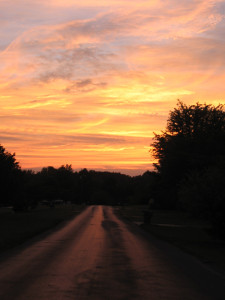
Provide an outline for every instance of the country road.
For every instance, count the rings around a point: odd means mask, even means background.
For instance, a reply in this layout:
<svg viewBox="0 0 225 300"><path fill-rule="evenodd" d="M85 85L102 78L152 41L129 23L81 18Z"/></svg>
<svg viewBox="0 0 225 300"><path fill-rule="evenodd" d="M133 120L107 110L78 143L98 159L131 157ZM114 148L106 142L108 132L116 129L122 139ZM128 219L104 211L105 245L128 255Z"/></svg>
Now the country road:
<svg viewBox="0 0 225 300"><path fill-rule="evenodd" d="M101 206L89 206L79 215L64 226L44 236L33 241L28 245L15 249L8 254L0 257L0 300L65 300L70 299L107 300L122 299L159 300L163 299L180 300L192 300L225 299L225 280L217 274L207 269L195 259L179 250L144 233L135 225L125 223L116 217L111 207Z"/></svg>

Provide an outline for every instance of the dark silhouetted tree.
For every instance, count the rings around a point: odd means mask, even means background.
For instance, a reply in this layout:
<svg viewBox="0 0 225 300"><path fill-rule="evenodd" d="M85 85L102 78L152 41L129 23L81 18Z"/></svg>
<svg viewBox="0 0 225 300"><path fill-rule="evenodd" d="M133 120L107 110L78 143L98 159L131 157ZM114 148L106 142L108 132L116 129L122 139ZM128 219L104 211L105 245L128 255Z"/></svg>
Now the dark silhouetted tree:
<svg viewBox="0 0 225 300"><path fill-rule="evenodd" d="M18 162L17 162L15 157L15 153L12 154L6 151L4 147L0 144L0 181L1 197L1 201L0 205L11 205L14 198L17 195L19 186L20 171L20 167Z"/></svg>
<svg viewBox="0 0 225 300"><path fill-rule="evenodd" d="M180 101L177 102L177 108L170 112L166 129L160 134L155 134L154 140L152 144L153 147L152 154L158 161L155 166L161 176L161 183L163 187L161 198L167 198L167 203L170 203L172 207L176 204L177 196L177 186L187 173L194 170L203 170L208 167L212 166L219 160L225 161L225 114L223 105L216 106L204 104L186 105Z"/></svg>
<svg viewBox="0 0 225 300"><path fill-rule="evenodd" d="M225 234L225 148L225 113L223 104L216 106L196 103L198 104L188 106L178 100L177 108L170 112L167 124L166 130L159 134L155 134L152 153L154 157L159 161L155 164L160 176L160 188L158 192L158 201L162 207L172 208L178 207L189 212L193 215L208 219L211 223L215 232L224 238Z"/></svg>

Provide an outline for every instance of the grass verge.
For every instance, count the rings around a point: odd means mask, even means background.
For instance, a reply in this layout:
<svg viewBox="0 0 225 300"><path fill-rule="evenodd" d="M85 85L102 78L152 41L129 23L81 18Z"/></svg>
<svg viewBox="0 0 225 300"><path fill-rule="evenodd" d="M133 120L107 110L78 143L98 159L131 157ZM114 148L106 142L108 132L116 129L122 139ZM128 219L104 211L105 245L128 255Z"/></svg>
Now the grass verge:
<svg viewBox="0 0 225 300"><path fill-rule="evenodd" d="M69 219L73 217L79 213L84 209L84 206L78 205L62 205L54 207L54 209L42 206L39 207L34 210L26 212L20 213L16 213L10 208L0 208L0 252L3 252L20 244L28 240L36 235L41 233L56 226L61 222Z"/></svg>
<svg viewBox="0 0 225 300"><path fill-rule="evenodd" d="M118 216L129 220L141 226L145 230L151 233L155 236L172 244L180 248L184 251L196 257L204 263L222 273L225 274L225 242L214 237L210 232L210 226L207 222L195 218L191 218L188 214L176 211L168 211L154 210L152 215L151 224L143 224L143 212L148 207L144 206L126 206L124 207L116 207L115 210Z"/></svg>

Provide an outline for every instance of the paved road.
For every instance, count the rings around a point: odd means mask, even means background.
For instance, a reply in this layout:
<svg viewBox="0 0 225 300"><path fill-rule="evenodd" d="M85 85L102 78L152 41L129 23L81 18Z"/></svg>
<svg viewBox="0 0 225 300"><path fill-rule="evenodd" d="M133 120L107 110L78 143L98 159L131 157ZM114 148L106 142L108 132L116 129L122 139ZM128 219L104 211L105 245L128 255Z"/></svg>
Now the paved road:
<svg viewBox="0 0 225 300"><path fill-rule="evenodd" d="M82 299L95 300L139 299L143 300L147 299L156 300L168 299L175 300L192 300L225 299L225 281L215 273L211 272L205 268L194 259L178 250L143 233L138 227L126 224L115 216L111 207L91 206L62 228L34 242L30 245L13 251L5 257L1 257L0 266L0 300L65 300L73 299L78 300Z"/></svg>

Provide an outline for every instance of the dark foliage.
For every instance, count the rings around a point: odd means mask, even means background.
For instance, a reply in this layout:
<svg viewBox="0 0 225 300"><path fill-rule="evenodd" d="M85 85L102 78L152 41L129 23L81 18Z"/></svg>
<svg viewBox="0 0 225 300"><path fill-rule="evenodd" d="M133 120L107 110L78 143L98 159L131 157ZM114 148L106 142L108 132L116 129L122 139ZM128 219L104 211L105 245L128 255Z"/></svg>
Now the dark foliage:
<svg viewBox="0 0 225 300"><path fill-rule="evenodd" d="M159 173L160 179L160 188L156 196L158 205L162 208L174 208L178 207L188 211L193 215L210 220L216 232L225 237L225 189L224 191L225 182L225 113L223 105L215 106L197 103L197 104L188 106L178 100L177 108L170 112L167 124L166 130L160 134L155 134L152 151L153 155L158 161L155 166Z"/></svg>
<svg viewBox="0 0 225 300"><path fill-rule="evenodd" d="M203 170L208 167L213 165L219 160L225 160L225 113L221 104L215 107L211 105L201 104L192 105L188 106L178 100L177 108L170 112L167 124L166 130L160 134L155 134L152 151L153 155L158 161L155 165L161 176L162 184L167 191L170 198L171 206L175 205L177 198L176 193L178 184L185 176L189 172L193 170Z"/></svg>
<svg viewBox="0 0 225 300"><path fill-rule="evenodd" d="M134 177L132 179L132 195L129 200L129 203L138 204L148 204L150 199L154 199L158 193L158 191L160 188L159 184L160 182L160 178L158 173L154 172L146 171L143 175ZM157 203L156 206L157 208Z"/></svg>
<svg viewBox="0 0 225 300"><path fill-rule="evenodd" d="M92 204L117 205L132 204L146 204L153 195L155 186L158 176L156 172L146 172L141 176L133 177L118 173L90 171L83 169L79 172L74 172L71 165L63 165L57 169L52 166L44 167L40 172L36 173L30 170L22 170L15 158L15 154L7 153L4 148L0 145L0 174L2 195L1 202L1 206L13 206L15 212L27 211L34 208L40 203L45 204L53 208L57 203Z"/></svg>
<svg viewBox="0 0 225 300"><path fill-rule="evenodd" d="M181 209L188 211L191 215L209 220L213 226L214 233L215 233L225 238L225 166L224 162L211 167L204 170L192 172L186 176L186 177L180 184L178 190L178 204Z"/></svg>
<svg viewBox="0 0 225 300"><path fill-rule="evenodd" d="M1 193L0 206L9 204L9 206L12 202L12 201L17 194L17 190L18 190L20 184L19 179L20 170L19 163L16 161L15 154L12 154L6 151L4 147L0 144L0 185Z"/></svg>

